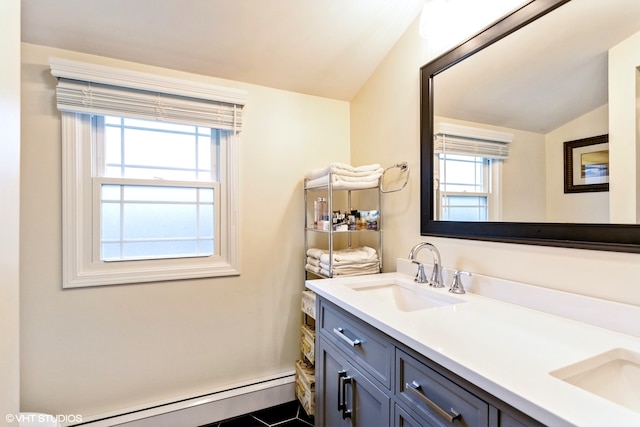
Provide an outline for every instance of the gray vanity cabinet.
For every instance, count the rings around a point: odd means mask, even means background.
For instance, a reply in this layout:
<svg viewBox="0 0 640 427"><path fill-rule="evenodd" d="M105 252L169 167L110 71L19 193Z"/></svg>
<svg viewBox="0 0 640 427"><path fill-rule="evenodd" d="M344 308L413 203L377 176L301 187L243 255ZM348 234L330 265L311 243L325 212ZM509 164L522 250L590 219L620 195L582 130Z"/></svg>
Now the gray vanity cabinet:
<svg viewBox="0 0 640 427"><path fill-rule="evenodd" d="M325 339L321 337L319 344L319 352L316 356L318 370L324 374L320 377L316 377L316 410L315 414L317 425L334 427L347 426L358 426L365 427L390 425L390 399L387 392L382 391L375 385L353 364L349 363L343 353L336 348Z"/></svg>
<svg viewBox="0 0 640 427"><path fill-rule="evenodd" d="M317 300L316 345L316 427L344 427L353 426L376 427L392 426L397 427L441 427L445 426L492 427L538 427L542 425L467 381L451 373L435 363L393 339L367 323L318 296Z"/></svg>
<svg viewBox="0 0 640 427"><path fill-rule="evenodd" d="M366 427L391 425L391 393L392 369L395 347L388 337L360 320L323 301L317 302L316 341L316 369L323 374L316 377L316 426L359 426Z"/></svg>

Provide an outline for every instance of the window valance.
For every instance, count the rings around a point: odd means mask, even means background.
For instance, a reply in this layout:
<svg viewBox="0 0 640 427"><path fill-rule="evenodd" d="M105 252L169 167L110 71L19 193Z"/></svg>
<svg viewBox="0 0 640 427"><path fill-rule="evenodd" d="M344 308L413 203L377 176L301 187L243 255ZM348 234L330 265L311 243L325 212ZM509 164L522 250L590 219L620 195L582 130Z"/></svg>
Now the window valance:
<svg viewBox="0 0 640 427"><path fill-rule="evenodd" d="M434 153L443 153L467 155L498 159L507 159L509 155L509 145L513 139L513 135L509 133L444 123L440 123L436 128L434 135Z"/></svg>
<svg viewBox="0 0 640 427"><path fill-rule="evenodd" d="M51 58L50 62L52 74L59 79L56 90L57 108L62 111L131 117L203 126L220 129L240 131L242 127L242 109L246 100L246 92L241 90L210 85L202 83L103 66L56 58Z"/></svg>

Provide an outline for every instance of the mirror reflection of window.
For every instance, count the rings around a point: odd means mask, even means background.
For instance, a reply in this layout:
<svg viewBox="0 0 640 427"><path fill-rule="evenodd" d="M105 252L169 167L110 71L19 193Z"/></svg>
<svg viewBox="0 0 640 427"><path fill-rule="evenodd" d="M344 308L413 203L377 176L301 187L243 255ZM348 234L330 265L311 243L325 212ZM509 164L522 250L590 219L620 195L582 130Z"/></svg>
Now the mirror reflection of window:
<svg viewBox="0 0 640 427"><path fill-rule="evenodd" d="M438 216L440 220L459 221L488 221L495 214L490 210L490 206L496 206L498 200L490 200L498 196L499 190L492 188L491 169L492 160L484 157L440 153L436 162L438 174L440 178L437 193Z"/></svg>
<svg viewBox="0 0 640 427"><path fill-rule="evenodd" d="M513 139L513 134L486 129L441 122L437 124L434 140L434 219L448 221L502 221L501 176L503 162L509 158L509 145Z"/></svg>

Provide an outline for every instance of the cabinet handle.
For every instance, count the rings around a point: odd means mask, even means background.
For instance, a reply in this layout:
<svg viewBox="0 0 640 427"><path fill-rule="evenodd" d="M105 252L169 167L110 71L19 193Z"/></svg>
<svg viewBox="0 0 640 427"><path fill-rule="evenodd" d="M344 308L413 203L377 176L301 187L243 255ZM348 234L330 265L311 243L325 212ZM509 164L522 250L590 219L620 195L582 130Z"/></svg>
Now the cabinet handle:
<svg viewBox="0 0 640 427"><path fill-rule="evenodd" d="M342 379L347 376L345 369L338 372L338 411L342 411L346 404L343 397L342 398L343 384Z"/></svg>
<svg viewBox="0 0 640 427"><path fill-rule="evenodd" d="M441 408L427 397L422 391L421 393L422 386L415 381L414 380L411 384L407 383L405 384L405 388L413 393L421 400L431 409L444 419L451 423L452 423L456 420L461 418L461 414L451 408L450 413Z"/></svg>
<svg viewBox="0 0 640 427"><path fill-rule="evenodd" d="M340 371L345 373L339 378L340 386L342 397L342 403L338 406L342 411L342 418L344 419L351 418L352 411L348 409L346 399L346 384L351 384L352 378L346 375L346 371Z"/></svg>
<svg viewBox="0 0 640 427"><path fill-rule="evenodd" d="M362 344L362 341L358 339L352 340L347 337L344 332L344 331L343 327L333 328L333 332L337 335L343 340L351 346L354 347L358 346Z"/></svg>

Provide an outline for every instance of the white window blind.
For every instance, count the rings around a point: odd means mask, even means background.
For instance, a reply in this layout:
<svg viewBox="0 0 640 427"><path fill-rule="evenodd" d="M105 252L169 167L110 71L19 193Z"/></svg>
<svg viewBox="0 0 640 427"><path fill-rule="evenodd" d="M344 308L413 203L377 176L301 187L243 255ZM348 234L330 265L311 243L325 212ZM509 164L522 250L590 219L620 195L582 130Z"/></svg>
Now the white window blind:
<svg viewBox="0 0 640 427"><path fill-rule="evenodd" d="M240 131L242 124L242 109L246 95L243 91L227 88L216 87L212 91L211 86L185 80L164 78L160 81L153 75L67 60L52 58L50 62L53 75L58 78L57 93L57 107L60 111L69 112L121 116L203 126L226 130Z"/></svg>
<svg viewBox="0 0 640 427"><path fill-rule="evenodd" d="M456 125L441 123L436 129L434 137L434 153L442 153L466 155L497 159L507 159L509 155L509 144L513 139L513 135L508 133Z"/></svg>

